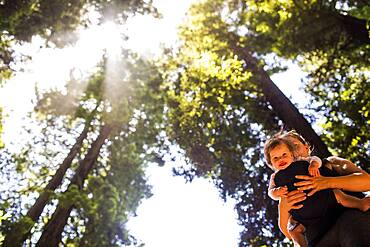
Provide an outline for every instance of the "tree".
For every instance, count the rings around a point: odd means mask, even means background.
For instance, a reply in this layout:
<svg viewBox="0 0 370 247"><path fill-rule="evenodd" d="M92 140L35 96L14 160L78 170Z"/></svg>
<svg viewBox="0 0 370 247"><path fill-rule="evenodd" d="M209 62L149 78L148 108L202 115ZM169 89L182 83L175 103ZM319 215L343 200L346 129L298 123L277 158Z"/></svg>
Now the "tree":
<svg viewBox="0 0 370 247"><path fill-rule="evenodd" d="M40 116L50 120L62 115L66 123L86 118L85 130L90 129L87 140L82 146L81 153L74 147L69 151L78 153L75 159L67 155L68 160L75 162L67 164L63 163L50 181L54 183L45 187L49 190L41 191L40 196L30 210L37 209L38 217L47 204L50 197L59 201L53 218L48 221L38 245L43 245L43 238L49 239L51 235L57 233L57 227L53 227L49 232L50 226L58 226L59 232L44 245L57 245L61 240L74 224L70 220L75 218L76 211L81 213L81 217L77 217L77 222L84 220L89 229L87 233L77 224L78 239L71 240L76 243L87 244L102 237L96 244L109 246L113 243L135 243L134 239L128 233L124 224L127 220L128 215L133 213L141 200L150 195L149 188L145 183L142 166L149 160L158 158L145 150L144 146L153 147L159 139L156 138L161 118L157 116L162 110L156 106L159 102L153 99L159 97L151 92L161 78L153 67L130 53L125 53L124 59L125 63L118 66L126 68L124 73L105 75L107 69L103 68L96 74L91 77L87 84L81 86L75 81L69 83L67 94L56 92L50 92L42 95L37 106ZM111 230L107 233L107 228L99 227L94 222L101 211L96 211L96 207L104 208L105 200L99 196L96 202L90 203L88 196L90 189L99 194L98 188L90 187L90 179L111 191L113 201L118 200L118 205L114 210L112 218L107 224L111 224ZM5 243L11 243L15 247L16 241L23 242L37 222L37 218L31 218L26 216L15 222L12 229L5 229L6 239ZM140 158L128 162L133 164L125 164L127 171L118 166L111 159L119 154L105 151L107 144L103 145L109 139L115 143L119 140L126 142L131 140L126 151L121 153L128 155L132 151L132 156L140 156ZM127 188L119 187L123 182L128 180L125 186L131 186L135 180L139 187ZM62 193L53 190L57 187L65 187L69 184L68 188ZM23 227L24 231L17 234L10 234L17 230L17 226ZM71 167L70 175L61 180L69 167ZM91 139L99 128L100 132L95 141ZM107 92L103 89L108 82L111 91ZM87 127L90 119L94 119L91 128ZM40 223L32 230L37 232L40 228ZM65 106L60 108L60 102L70 103ZM43 211L43 222L47 217L47 212ZM47 130L56 128L49 124ZM136 146L133 151L130 145ZM74 106L76 111L70 111ZM65 224L70 225L65 229ZM84 184L90 188L86 189ZM55 206L55 202L50 203ZM122 183L118 182L120 178Z"/></svg>
<svg viewBox="0 0 370 247"><path fill-rule="evenodd" d="M86 189L91 193L93 200L89 200L84 203L77 203L82 204L81 213L86 223L86 229L82 238L75 242L79 246L119 246L119 244L128 245L133 242L135 244L135 239L130 239L125 224L128 220L129 216L135 211L141 199L151 196L150 188L146 183L144 174L146 159L139 156L145 152L142 143L143 139L137 137L137 133L132 133L127 136L121 136L113 141L109 149L110 157L109 162L110 170L106 177L101 179L97 178L90 180Z"/></svg>
<svg viewBox="0 0 370 247"><path fill-rule="evenodd" d="M50 197L54 194L56 189L61 186L66 173L72 165L75 158L81 151L84 142L91 128L91 124L98 116L98 109L101 105L102 97L102 85L104 78L102 75L96 75L91 78L89 82L79 83L72 79L67 85L67 90L68 94L64 94L57 91L46 92L42 97L41 95L36 108L40 118L66 117L67 121L71 122L76 121L85 121L85 125L81 133L77 138L75 144L71 146L68 154L60 164L54 174L31 208L27 212L26 216L22 218L11 227L6 235L4 242L4 246L11 246L20 245L29 237L32 227L38 221L40 216L44 210L49 201ZM90 110L83 105L91 100L96 102L95 107ZM64 102L63 107L60 107L60 102ZM52 128L56 126L50 125L46 128Z"/></svg>
<svg viewBox="0 0 370 247"><path fill-rule="evenodd" d="M76 189L81 190L88 175L92 171L94 164L97 159L100 150L104 142L113 131L116 131L123 116L124 116L123 120L127 123L128 110L135 106L134 95L130 94L129 100L130 104L125 103L122 108L122 102L125 98L120 94L116 94L112 101L112 110L108 115L108 122L103 126L101 128L99 135L90 148L87 154L80 164L69 184L68 194L71 188L72 191ZM62 200L58 205L52 217L45 226L42 234L36 246L57 246L61 239L63 230L66 224L72 210L76 206L74 201L72 201L66 205ZM126 83L131 82L135 78L136 72L131 75L133 76L126 79ZM119 91L121 92L127 93L127 89ZM142 76L141 75L137 79L141 80ZM114 125L110 124L113 120ZM143 141L134 139L138 142ZM117 93L118 91L114 91L112 92ZM155 76L154 79L158 79Z"/></svg>
<svg viewBox="0 0 370 247"><path fill-rule="evenodd" d="M91 117L86 124L83 130L80 135L77 139L75 144L71 147L70 151L44 189L31 208L29 208L25 217L14 225L9 231L4 239L3 246L14 246L24 242L30 234L30 231L35 222L37 222L44 209L48 202L52 193L61 185L65 174L72 164L73 160L80 150L89 130L92 119Z"/></svg>
<svg viewBox="0 0 370 247"><path fill-rule="evenodd" d="M76 190L81 190L88 175L92 170L93 166L97 159L101 148L105 141L113 130L113 126L109 125L105 125L101 127L101 131L96 139L92 144L88 152L76 171L74 176L72 178L66 193ZM66 203L61 201L54 212L52 217L45 226L41 236L36 245L37 246L58 246L61 240L63 230L66 224L74 205L73 203L68 203L66 206Z"/></svg>

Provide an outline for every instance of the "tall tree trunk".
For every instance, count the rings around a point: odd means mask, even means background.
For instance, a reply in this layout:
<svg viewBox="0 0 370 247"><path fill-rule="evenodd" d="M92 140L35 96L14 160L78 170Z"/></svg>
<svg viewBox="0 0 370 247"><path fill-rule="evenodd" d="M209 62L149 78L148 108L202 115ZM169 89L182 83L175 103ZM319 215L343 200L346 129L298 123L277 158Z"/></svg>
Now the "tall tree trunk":
<svg viewBox="0 0 370 247"><path fill-rule="evenodd" d="M234 49L236 54L246 62L248 68L258 79L259 84L266 98L278 116L289 129L294 129L304 137L314 148L314 154L320 157L327 157L331 155L326 145L313 129L311 125L291 102L273 82L267 72L258 65L258 60L252 56L250 51L246 48L242 47L237 43L237 37L235 36L233 40L236 41L229 45Z"/></svg>
<svg viewBox="0 0 370 247"><path fill-rule="evenodd" d="M352 38L354 43L361 44L370 44L370 37L369 35L370 29L368 26L370 23L369 21L363 19L359 19L355 17L347 15L339 14L338 14L334 16L342 23L344 28L348 35Z"/></svg>
<svg viewBox="0 0 370 247"><path fill-rule="evenodd" d="M70 214L74 206L73 204L68 205L67 207L63 206L60 201L51 219L46 225L40 238L36 245L36 246L41 247L57 247L61 240L61 235L66 224ZM111 125L106 125L102 127L102 128L98 137L93 143L84 159L81 162L77 170L70 183L69 188L73 185L77 185L80 190L83 188L84 181L89 173L92 169L94 164L98 157L100 150L106 139L107 139L113 128Z"/></svg>
<svg viewBox="0 0 370 247"><path fill-rule="evenodd" d="M37 199L33 205L28 211L26 215L27 223L21 220L14 225L10 230L5 237L3 244L4 247L9 247L22 246L22 244L29 236L31 230L33 226L38 220L46 205L52 192L61 185L64 176L66 172L70 167L73 160L82 147L83 141L86 137L90 127L95 111L93 113L86 123L83 130L70 150L67 156L60 165L56 172L51 179Z"/></svg>

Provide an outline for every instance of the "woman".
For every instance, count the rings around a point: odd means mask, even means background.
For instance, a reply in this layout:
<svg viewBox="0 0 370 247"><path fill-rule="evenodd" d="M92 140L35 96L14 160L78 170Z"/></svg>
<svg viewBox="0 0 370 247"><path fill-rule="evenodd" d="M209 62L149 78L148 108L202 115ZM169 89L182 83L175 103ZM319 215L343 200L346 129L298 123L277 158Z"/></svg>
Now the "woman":
<svg viewBox="0 0 370 247"><path fill-rule="evenodd" d="M330 157L324 160L323 165L337 173L338 177L320 177L298 176L296 177L304 180L295 184L300 189L288 193L287 197L282 199L279 204L279 226L283 233L290 239L289 233L287 230L289 210L303 207L299 203L306 199L306 196L310 196L318 191L326 189L340 189L352 192L361 192L370 190L370 175L349 161L338 157ZM370 246L370 211L365 212L349 209L339 212L332 212L332 215L327 215L317 224L306 230L306 235L308 242L315 246L346 246ZM309 148L308 143L296 131L292 131L279 135L283 138L288 138L297 148ZM306 195L302 190L312 190Z"/></svg>

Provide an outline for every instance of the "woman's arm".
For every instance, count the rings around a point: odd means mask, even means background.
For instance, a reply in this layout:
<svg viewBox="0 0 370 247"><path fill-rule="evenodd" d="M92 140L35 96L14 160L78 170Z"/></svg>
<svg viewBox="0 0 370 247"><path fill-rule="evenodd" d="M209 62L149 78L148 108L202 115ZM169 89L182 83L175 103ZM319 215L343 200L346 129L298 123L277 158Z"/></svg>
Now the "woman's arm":
<svg viewBox="0 0 370 247"><path fill-rule="evenodd" d="M291 239L291 237L289 233L287 228L290 215L289 211L292 209L298 209L302 207L303 206L302 204L296 205L294 204L304 201L306 198L306 194L301 191L295 190L290 192L289 192L286 197L282 197L279 202L278 211L279 209L279 227L282 233L289 239Z"/></svg>
<svg viewBox="0 0 370 247"><path fill-rule="evenodd" d="M348 160L333 156L328 158L329 163L328 168L335 171L342 176L336 177L314 177L306 176L302 175L296 176L296 178L305 180L300 182L295 183L299 190L311 190L308 196L312 195L318 191L326 189L341 189L349 191L358 192L370 191L370 175L364 171Z"/></svg>
<svg viewBox="0 0 370 247"><path fill-rule="evenodd" d="M288 239L292 239L287 228L288 228L288 222L290 215L289 210L286 209L287 205L286 198L281 198L281 201L280 199L278 209L279 217L278 223L281 231Z"/></svg>

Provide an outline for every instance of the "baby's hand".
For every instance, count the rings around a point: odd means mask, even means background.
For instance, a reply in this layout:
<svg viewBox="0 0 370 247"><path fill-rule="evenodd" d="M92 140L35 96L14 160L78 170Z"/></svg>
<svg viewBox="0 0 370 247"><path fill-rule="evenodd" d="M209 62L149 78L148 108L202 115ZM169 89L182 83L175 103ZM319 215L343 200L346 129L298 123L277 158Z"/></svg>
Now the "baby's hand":
<svg viewBox="0 0 370 247"><path fill-rule="evenodd" d="M310 163L310 164L308 168L308 171L311 176L316 177L320 176L319 168L319 164L315 162L314 162Z"/></svg>
<svg viewBox="0 0 370 247"><path fill-rule="evenodd" d="M275 197L285 197L287 195L288 191L288 190L287 186L284 186L280 187L274 188L272 193L273 193Z"/></svg>

